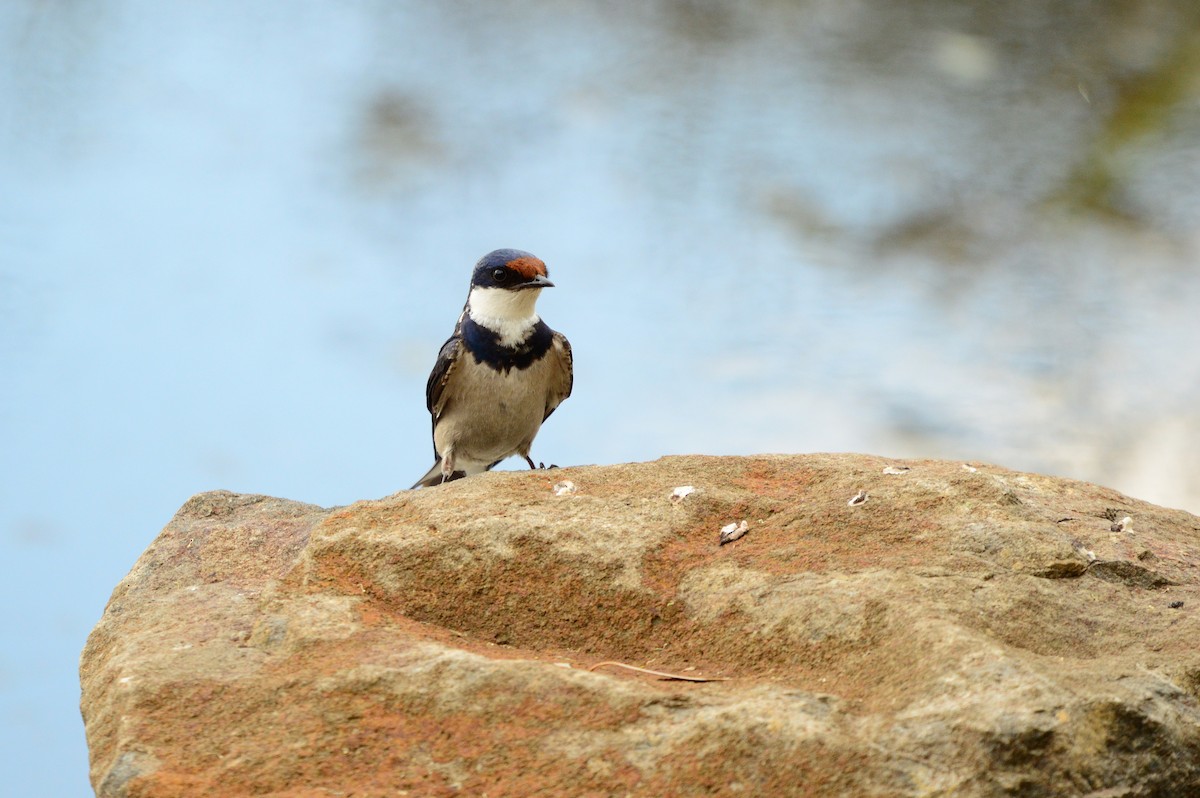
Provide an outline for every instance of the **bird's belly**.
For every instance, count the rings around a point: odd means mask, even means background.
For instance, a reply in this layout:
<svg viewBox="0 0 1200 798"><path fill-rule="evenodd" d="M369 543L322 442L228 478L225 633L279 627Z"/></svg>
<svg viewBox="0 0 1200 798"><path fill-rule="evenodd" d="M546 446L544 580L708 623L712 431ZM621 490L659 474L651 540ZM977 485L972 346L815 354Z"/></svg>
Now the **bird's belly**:
<svg viewBox="0 0 1200 798"><path fill-rule="evenodd" d="M485 365L472 363L455 376L454 401L446 406L436 425L434 439L437 450L443 453L452 446L457 462L472 461L487 465L527 449L539 429L545 413L546 391L545 370L536 363L522 371L499 372Z"/></svg>

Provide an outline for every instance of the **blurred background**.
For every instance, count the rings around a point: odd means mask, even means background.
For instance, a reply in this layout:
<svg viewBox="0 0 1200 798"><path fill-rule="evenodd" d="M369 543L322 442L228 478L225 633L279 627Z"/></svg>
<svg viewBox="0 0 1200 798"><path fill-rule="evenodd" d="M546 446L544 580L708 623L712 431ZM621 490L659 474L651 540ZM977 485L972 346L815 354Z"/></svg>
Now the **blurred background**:
<svg viewBox="0 0 1200 798"><path fill-rule="evenodd" d="M155 3L151 0L8 0L0 6L0 552L4 566L0 661L0 766L8 795L89 795L76 670L78 653L116 583L189 495L216 488L271 494L328 506L388 495L413 483L432 463L424 380L461 307L473 261L496 247L526 248L545 260L558 287L542 294L540 313L574 343L577 391L540 434L533 457L562 465L655 459L664 454L840 451L981 461L1103 483L1141 498L1200 513L1200 4L1190 0L1069 1L657 0L631 5L584 0Z"/></svg>

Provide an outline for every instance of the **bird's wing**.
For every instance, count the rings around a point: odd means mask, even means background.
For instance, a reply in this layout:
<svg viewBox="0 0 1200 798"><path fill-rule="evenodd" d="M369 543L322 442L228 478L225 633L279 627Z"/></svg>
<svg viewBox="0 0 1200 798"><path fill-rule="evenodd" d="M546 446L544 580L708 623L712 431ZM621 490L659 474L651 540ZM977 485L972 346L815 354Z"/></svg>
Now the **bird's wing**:
<svg viewBox="0 0 1200 798"><path fill-rule="evenodd" d="M565 336L558 332L554 332L551 348L547 355L552 362L544 421L571 393L573 385L573 359L571 347Z"/></svg>
<svg viewBox="0 0 1200 798"><path fill-rule="evenodd" d="M457 333L446 341L439 352L437 359L429 377L426 390L427 406L435 424L445 405L445 398L444 390L451 376L463 350L461 337Z"/></svg>

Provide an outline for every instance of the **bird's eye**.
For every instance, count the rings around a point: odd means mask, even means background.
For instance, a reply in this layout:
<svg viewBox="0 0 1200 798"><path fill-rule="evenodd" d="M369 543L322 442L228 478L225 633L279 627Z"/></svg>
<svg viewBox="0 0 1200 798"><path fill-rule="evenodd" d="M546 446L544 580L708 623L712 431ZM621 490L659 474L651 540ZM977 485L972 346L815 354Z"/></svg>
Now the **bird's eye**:
<svg viewBox="0 0 1200 798"><path fill-rule="evenodd" d="M508 276L507 270L503 268L498 268L493 271L492 276L497 283L502 283L506 281Z"/></svg>

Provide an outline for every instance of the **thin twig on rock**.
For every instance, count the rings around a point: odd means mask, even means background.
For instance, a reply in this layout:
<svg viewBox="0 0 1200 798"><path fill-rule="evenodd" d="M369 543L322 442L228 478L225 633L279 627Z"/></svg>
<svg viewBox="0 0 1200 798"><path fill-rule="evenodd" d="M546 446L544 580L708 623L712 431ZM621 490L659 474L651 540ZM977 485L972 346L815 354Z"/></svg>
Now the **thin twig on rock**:
<svg viewBox="0 0 1200 798"><path fill-rule="evenodd" d="M616 661L604 661L593 665L588 668L589 671L594 671L600 667L609 666L614 666L671 680L681 680L695 682L705 682L726 681L726 678L712 678L682 675L657 671L639 667Z"/></svg>

